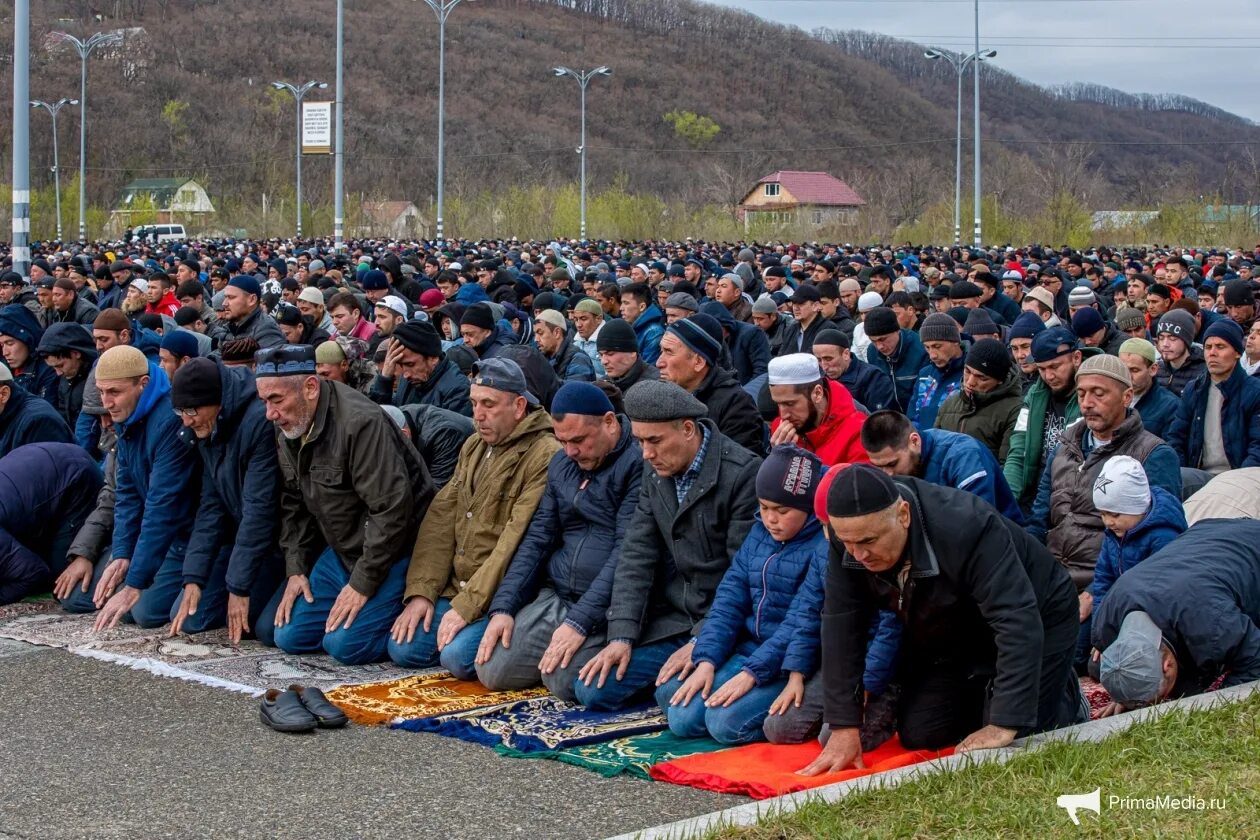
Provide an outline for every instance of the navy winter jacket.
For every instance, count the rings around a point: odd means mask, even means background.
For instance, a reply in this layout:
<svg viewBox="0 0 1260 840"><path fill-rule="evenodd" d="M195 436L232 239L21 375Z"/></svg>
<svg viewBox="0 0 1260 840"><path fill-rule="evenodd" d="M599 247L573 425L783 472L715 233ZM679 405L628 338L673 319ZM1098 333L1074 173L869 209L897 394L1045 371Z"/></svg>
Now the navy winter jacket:
<svg viewBox="0 0 1260 840"><path fill-rule="evenodd" d="M470 417L472 413L469 380L452 361L443 357L434 369L426 382L419 386L413 385L404 377L397 375L397 385L391 389L391 380L379 375L374 378L369 396L377 403L383 405L392 404L400 408L408 405L425 404L445 409Z"/></svg>
<svg viewBox="0 0 1260 840"><path fill-rule="evenodd" d="M911 403L906 412L910 420L920 429L929 429L934 428L939 410L944 401L962 388L963 372L965 357L959 356L949 362L944 369L931 362L921 369L915 386Z"/></svg>
<svg viewBox="0 0 1260 840"><path fill-rule="evenodd" d="M902 328L899 343L892 357L886 357L872 344L867 350L867 361L889 379L895 390L897 402L896 408L904 413L909 411L920 371L929 364L930 360L917 333Z"/></svg>
<svg viewBox="0 0 1260 840"><path fill-rule="evenodd" d="M1181 501L1159 486L1151 486L1152 506L1145 517L1120 540L1110 529L1105 530L1101 549L1090 590L1094 600L1093 609L1097 610L1107 593L1120 575L1130 570L1185 532L1188 526Z"/></svg>
<svg viewBox="0 0 1260 840"><path fill-rule="evenodd" d="M40 398L29 394L18 384L10 383L11 396L0 414L0 457L25 444L40 442L54 442L73 443L74 439L64 419L51 404Z"/></svg>
<svg viewBox="0 0 1260 840"><path fill-rule="evenodd" d="M597 471L587 473L562 451L556 453L549 464L546 489L491 603L489 613L501 612L513 615L536 598L543 585L551 587L569 608L565 620L589 637L604 626L622 539L639 499L643 465L641 447L631 434L629 419L620 416L622 434L616 447Z"/></svg>
<svg viewBox="0 0 1260 840"><path fill-rule="evenodd" d="M650 365L655 365L660 353L660 343L665 331L665 321L664 314L659 307L651 303L646 310L636 319L632 326L635 333L641 360Z"/></svg>
<svg viewBox="0 0 1260 840"><path fill-rule="evenodd" d="M260 569L268 562L282 568L283 561L278 544L281 483L274 426L266 417L266 407L257 397L254 376L247 368L229 368L218 363L223 397L220 412L210 438L194 443L201 459L200 502L184 561L184 582L205 586L216 559L225 548L232 547L225 578L229 593L248 597Z"/></svg>
<svg viewBox="0 0 1260 840"><path fill-rule="evenodd" d="M1144 430L1165 440L1179 408L1179 400L1174 394L1156 381L1152 381L1151 387L1134 406L1142 420Z"/></svg>
<svg viewBox="0 0 1260 840"><path fill-rule="evenodd" d="M896 393L890 378L882 374L879 369L851 354L849 365L844 374L840 375L839 382L847 388L856 402L863 406L868 413L889 409L898 408Z"/></svg>
<svg viewBox="0 0 1260 840"><path fill-rule="evenodd" d="M81 524L94 508L102 482L101 471L83 449L71 443L35 443L17 448L0 460L0 605L14 602L36 591L48 582L52 569L50 563L62 559L51 556L54 549L65 551L70 541L57 545L58 530L69 521Z"/></svg>
<svg viewBox="0 0 1260 840"><path fill-rule="evenodd" d="M926 429L919 432L922 442L920 466L923 480L932 484L964 490L983 499L1017 524L1024 524L1024 519L1016 499L1005 479L1002 469L986 446L968 435L937 429Z"/></svg>
<svg viewBox="0 0 1260 840"><path fill-rule="evenodd" d="M1252 467L1260 466L1260 379L1248 376L1240 364L1235 367L1229 378L1219 386L1222 392L1221 423L1224 448L1231 468ZM1175 417L1168 430L1166 441L1177 454L1183 467L1199 468L1203 454L1205 417L1211 380L1207 375L1187 385Z"/></svg>
<svg viewBox="0 0 1260 840"><path fill-rule="evenodd" d="M172 545L186 540L191 528L196 495L190 489L198 486L200 470L196 453L181 436L182 424L173 411L169 397L170 383L162 369L150 361L149 382L142 393L136 408L127 420L117 424L117 480L112 557L130 559L125 585L141 590L149 587Z"/></svg>

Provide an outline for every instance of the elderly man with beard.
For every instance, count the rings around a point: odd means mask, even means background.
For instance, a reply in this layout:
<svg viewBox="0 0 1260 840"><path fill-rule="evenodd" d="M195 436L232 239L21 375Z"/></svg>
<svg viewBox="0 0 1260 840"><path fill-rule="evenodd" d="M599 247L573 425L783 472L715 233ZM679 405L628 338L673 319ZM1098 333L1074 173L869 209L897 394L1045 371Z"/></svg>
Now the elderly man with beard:
<svg viewBox="0 0 1260 840"><path fill-rule="evenodd" d="M274 640L279 649L296 654L324 651L344 664L366 664L384 659L389 629L401 610L409 546L435 492L427 468L396 426L372 401L345 385L317 377L314 347L285 346L256 354L256 388L276 429L283 486L280 507L281 543L288 579L276 605Z"/></svg>
<svg viewBox="0 0 1260 840"><path fill-rule="evenodd" d="M832 540L822 616L824 720L832 729L822 755L800 772L810 776L861 765L860 729L865 714L862 685L870 627L879 609L894 609L903 626L896 669L900 687L896 730L907 749L939 749L956 743L960 752L1008 746L1016 737L1068 725L1086 719L1086 708L1071 662L1078 630L1074 593L1067 571L1022 528L970 493L909 478L893 479L874 467L858 464L843 470L832 482L826 502Z"/></svg>
<svg viewBox="0 0 1260 840"><path fill-rule="evenodd" d="M861 443L861 429L867 414L856 409L851 395L839 382L824 375L817 359L810 353L798 353L778 357L769 363L768 379L770 395L778 409L778 416L771 426L771 447L786 444L795 445L815 453L825 466L868 460Z"/></svg>
<svg viewBox="0 0 1260 840"><path fill-rule="evenodd" d="M274 428L266 417L266 407L258 400L254 377L247 368L228 368L211 359L193 357L174 373L170 403L193 438L203 466L199 502L184 562L184 591L173 607L171 635L208 630L226 624L233 645L252 630L261 643L274 645L274 612L264 613L283 579L284 563L278 545L279 525L274 513L279 508L281 483Z"/></svg>

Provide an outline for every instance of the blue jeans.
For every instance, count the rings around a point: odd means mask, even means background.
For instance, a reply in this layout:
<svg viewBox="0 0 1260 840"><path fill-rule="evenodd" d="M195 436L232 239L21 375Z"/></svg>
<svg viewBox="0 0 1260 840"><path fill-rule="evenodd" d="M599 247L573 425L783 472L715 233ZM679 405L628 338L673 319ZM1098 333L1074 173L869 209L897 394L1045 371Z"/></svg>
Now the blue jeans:
<svg viewBox="0 0 1260 840"><path fill-rule="evenodd" d="M226 575L233 545L225 545L212 565L207 582L202 589L196 613L187 617L181 632L193 634L225 626L228 592L226 585ZM250 605L248 622L251 629L256 629L259 620L283 581L282 560L274 557L275 562L264 562L249 593ZM181 589L170 609L169 618L173 621L182 603L183 592L181 580ZM274 609L270 614L270 621L274 623Z"/></svg>
<svg viewBox="0 0 1260 840"><path fill-rule="evenodd" d="M91 580L87 592L83 592L80 588L76 587L69 597L59 601L60 605L67 613L80 614L95 612L97 608L93 600L98 585L106 569L111 561L110 555L107 551L104 556L95 563ZM55 576L60 574L68 563L63 563L61 568L54 567Z"/></svg>
<svg viewBox="0 0 1260 840"><path fill-rule="evenodd" d="M688 641L685 636L677 636L672 638L633 648L629 664L623 678L618 680L614 671L610 671L603 687L598 689L598 676L594 677L589 686L575 678L574 691L578 702L590 709L598 711L611 711L620 709L641 693L645 693L654 686L659 672L669 658Z"/></svg>
<svg viewBox="0 0 1260 840"><path fill-rule="evenodd" d="M476 680L475 664L476 652L487 627L489 619L483 618L464 627L440 653L437 649L437 636L441 621L451 608L450 598L439 598L436 602L429 632L425 632L422 625L417 628L411 642L397 643L390 637L387 643L388 657L397 664L409 668L430 668L440 664L460 680Z"/></svg>
<svg viewBox="0 0 1260 840"><path fill-rule="evenodd" d="M328 617L339 594L349 581L349 575L333 550L329 548L322 553L308 576L314 602L309 604L301 594L295 600L288 624L274 629L274 641L277 647L291 654L317 653L322 650L344 664L351 665L369 664L385 659L387 635L401 610L408 562L406 556L394 564L374 595L370 597L354 619L350 629L342 626L330 633L324 633ZM271 612L269 604L263 615Z"/></svg>
<svg viewBox="0 0 1260 840"><path fill-rule="evenodd" d="M173 614L173 606L183 591L183 563L187 540L177 539L168 551L148 588L141 591L140 598L129 613L130 619L141 628L156 628L168 624ZM197 622L192 622L193 626L186 628L188 632L200 632L196 627ZM223 587L222 575L217 586Z"/></svg>
<svg viewBox="0 0 1260 840"><path fill-rule="evenodd" d="M708 708L700 692L696 693L686 705L670 706L670 700L684 681L676 677L656 689L655 698L662 709L666 711L670 730L676 736L690 738L709 736L721 743L734 746L765 740L762 728L770 706L782 690L785 680L754 687L743 696L726 707ZM740 672L747 657L736 654L717 670L713 682L713 692Z"/></svg>

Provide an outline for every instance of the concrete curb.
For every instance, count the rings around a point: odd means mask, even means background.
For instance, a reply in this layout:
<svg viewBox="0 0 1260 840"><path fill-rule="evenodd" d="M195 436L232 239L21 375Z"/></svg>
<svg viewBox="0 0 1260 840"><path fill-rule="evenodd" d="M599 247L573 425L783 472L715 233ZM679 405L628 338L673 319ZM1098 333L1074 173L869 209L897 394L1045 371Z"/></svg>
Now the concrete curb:
<svg viewBox="0 0 1260 840"><path fill-rule="evenodd" d="M1004 763L1027 749L1062 741L1099 742L1136 724L1157 718L1176 710L1197 710L1240 700L1260 691L1260 680L1210 693L1192 696L1112 717L1024 738L1007 748L947 757L920 764L810 790L746 804L705 815L617 836L608 840L680 840L702 836L706 833L724 827L752 825L762 820L786 815L811 802L835 802L853 793L878 788L891 788L920 777L995 761Z"/></svg>

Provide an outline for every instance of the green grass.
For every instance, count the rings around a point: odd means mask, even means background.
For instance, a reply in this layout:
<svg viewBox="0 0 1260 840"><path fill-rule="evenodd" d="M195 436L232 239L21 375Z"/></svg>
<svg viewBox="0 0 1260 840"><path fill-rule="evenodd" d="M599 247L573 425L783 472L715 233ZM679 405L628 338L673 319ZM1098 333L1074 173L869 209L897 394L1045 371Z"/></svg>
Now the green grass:
<svg viewBox="0 0 1260 840"><path fill-rule="evenodd" d="M1173 712L1097 743L1055 743L1019 756L1004 764L991 763L926 777L894 788L851 795L837 803L812 802L790 815L769 818L755 827L725 829L708 834L709 840L794 840L798 838L1083 837L1260 838L1260 694L1245 700L1204 711ZM1108 796L1136 798L1167 796L1224 800L1224 810L1134 810L1108 806ZM1058 795L1090 792L1101 787L1102 815L1079 811L1080 827L1073 826L1064 810L1055 805Z"/></svg>

